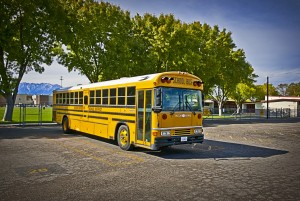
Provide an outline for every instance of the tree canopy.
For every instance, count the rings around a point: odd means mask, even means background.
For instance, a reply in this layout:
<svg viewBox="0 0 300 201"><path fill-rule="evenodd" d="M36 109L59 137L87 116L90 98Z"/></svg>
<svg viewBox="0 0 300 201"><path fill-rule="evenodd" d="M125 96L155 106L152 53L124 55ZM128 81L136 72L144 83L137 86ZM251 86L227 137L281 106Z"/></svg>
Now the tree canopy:
<svg viewBox="0 0 300 201"><path fill-rule="evenodd" d="M69 71L75 70L84 75L93 83L123 77L167 71L187 71L200 77L205 83L205 93L217 100L220 109L232 91L236 90L239 83L252 84L256 76L252 67L246 60L245 52L237 47L233 41L230 31L198 22L184 23L177 19L171 14L152 15L147 13L142 16L138 14L132 17L129 12L109 3L86 0L69 1L55 0L26 0L20 1L12 0L2 0L0 11L1 15L0 34L0 64L1 94L7 99L7 103L13 103L17 93L18 86L24 74L32 69L41 73L44 69L42 64L51 64L53 56L57 55L59 63L67 67Z"/></svg>
<svg viewBox="0 0 300 201"><path fill-rule="evenodd" d="M65 8L67 11L68 20L65 29L65 36L60 45L56 50L59 56L59 62L68 68L68 71L77 70L88 78L91 83L103 80L111 79L128 74L130 64L129 53L129 49L127 45L127 41L130 41L131 33L131 20L129 12L122 11L119 7L103 2L98 3L91 0L85 1L75 1L65 2Z"/></svg>
<svg viewBox="0 0 300 201"><path fill-rule="evenodd" d="M278 90L279 95L284 96L300 96L300 82L296 83L284 84L279 84L276 89Z"/></svg>
<svg viewBox="0 0 300 201"><path fill-rule="evenodd" d="M43 64L51 64L53 54L52 50L54 42L57 41L56 34L53 33L58 30L59 27L55 25L61 18L63 14L59 1L55 0L45 1L47 0L25 0L21 1L13 0L1 0L0 9L0 82L0 93L6 100L8 105L5 113L4 120L10 121L12 117L13 104L14 104L18 89L19 84L25 73L34 70L40 73L44 71Z"/></svg>

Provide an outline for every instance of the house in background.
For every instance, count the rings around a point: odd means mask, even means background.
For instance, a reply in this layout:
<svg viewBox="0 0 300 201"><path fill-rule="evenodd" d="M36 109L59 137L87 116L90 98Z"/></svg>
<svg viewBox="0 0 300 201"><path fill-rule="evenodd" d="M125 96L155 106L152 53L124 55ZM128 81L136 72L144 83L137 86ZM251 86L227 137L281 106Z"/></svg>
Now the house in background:
<svg viewBox="0 0 300 201"><path fill-rule="evenodd" d="M51 106L53 103L53 96L51 95L33 95L22 94L18 94L16 98L15 105L23 104L30 105L38 105ZM0 106L2 107L6 105L6 99L2 96L0 96Z"/></svg>
<svg viewBox="0 0 300 201"><path fill-rule="evenodd" d="M296 97L278 96L269 96L268 104L269 106L270 115L278 117L276 116L300 117L300 97ZM266 115L267 105L267 96L265 96L265 100L254 102L255 108L255 113L258 115ZM246 107L247 103L242 105L244 106L242 107Z"/></svg>
<svg viewBox="0 0 300 201"><path fill-rule="evenodd" d="M17 94L16 101L15 99L15 104L22 104L33 105L34 103L32 97L32 95L22 94Z"/></svg>
<svg viewBox="0 0 300 201"><path fill-rule="evenodd" d="M33 95L32 97L35 105L42 105L49 106L53 104L53 96L49 95Z"/></svg>
<svg viewBox="0 0 300 201"><path fill-rule="evenodd" d="M237 107L235 101L231 99L230 99L226 101L225 101L222 108L223 113L234 113L236 111ZM204 103L205 108L210 110L210 111L214 113L218 113L218 105L217 101L209 99L207 100L205 100Z"/></svg>
<svg viewBox="0 0 300 201"><path fill-rule="evenodd" d="M291 117L300 117L300 97L296 97L280 96L269 96L269 108L271 112L275 110L276 111L281 111L285 113L289 113L288 115ZM267 108L267 98L265 95L265 99L266 100L262 101L262 108L265 109Z"/></svg>

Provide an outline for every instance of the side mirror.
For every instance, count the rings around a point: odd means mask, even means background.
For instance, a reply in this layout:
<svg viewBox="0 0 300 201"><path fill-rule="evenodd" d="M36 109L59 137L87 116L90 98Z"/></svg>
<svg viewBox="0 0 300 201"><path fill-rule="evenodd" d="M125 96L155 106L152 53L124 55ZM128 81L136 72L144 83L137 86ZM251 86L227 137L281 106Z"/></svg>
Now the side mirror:
<svg viewBox="0 0 300 201"><path fill-rule="evenodd" d="M153 108L152 109L153 112L158 113L162 111L162 106L161 108L162 102L162 89L160 88L156 89L155 90L155 104Z"/></svg>
<svg viewBox="0 0 300 201"><path fill-rule="evenodd" d="M157 106L161 107L162 103L162 90L160 87L159 89L155 89L155 106Z"/></svg>
<svg viewBox="0 0 300 201"><path fill-rule="evenodd" d="M156 107L152 107L152 111L156 113L160 113L162 110L162 108L160 107L154 106Z"/></svg>

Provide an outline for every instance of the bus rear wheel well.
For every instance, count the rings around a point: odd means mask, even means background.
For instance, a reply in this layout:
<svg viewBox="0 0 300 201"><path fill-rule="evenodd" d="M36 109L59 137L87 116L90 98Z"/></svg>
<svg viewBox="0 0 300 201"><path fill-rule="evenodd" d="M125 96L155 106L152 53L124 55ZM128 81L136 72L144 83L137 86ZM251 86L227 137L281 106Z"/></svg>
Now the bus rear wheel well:
<svg viewBox="0 0 300 201"><path fill-rule="evenodd" d="M72 131L70 128L70 124L68 123L70 123L67 115L64 115L62 119L62 128L64 133L67 134L71 133Z"/></svg>
<svg viewBox="0 0 300 201"><path fill-rule="evenodd" d="M119 124L118 122L115 128L114 139L116 141L117 141L118 135L118 131L121 125L124 125L128 127L129 130L129 128L127 124L123 122L119 122Z"/></svg>

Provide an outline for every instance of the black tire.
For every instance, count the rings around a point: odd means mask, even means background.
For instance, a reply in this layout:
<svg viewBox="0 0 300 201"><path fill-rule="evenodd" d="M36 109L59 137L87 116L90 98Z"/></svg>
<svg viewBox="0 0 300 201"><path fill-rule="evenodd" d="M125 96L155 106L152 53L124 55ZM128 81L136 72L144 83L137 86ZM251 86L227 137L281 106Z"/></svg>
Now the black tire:
<svg viewBox="0 0 300 201"><path fill-rule="evenodd" d="M121 125L118 130L117 137L118 144L121 149L127 151L132 150L133 148L133 146L130 142L130 135L129 128L125 125Z"/></svg>
<svg viewBox="0 0 300 201"><path fill-rule="evenodd" d="M65 134L69 134L73 132L72 131L69 126L69 121L67 117L64 117L62 123L62 127L63 131Z"/></svg>

